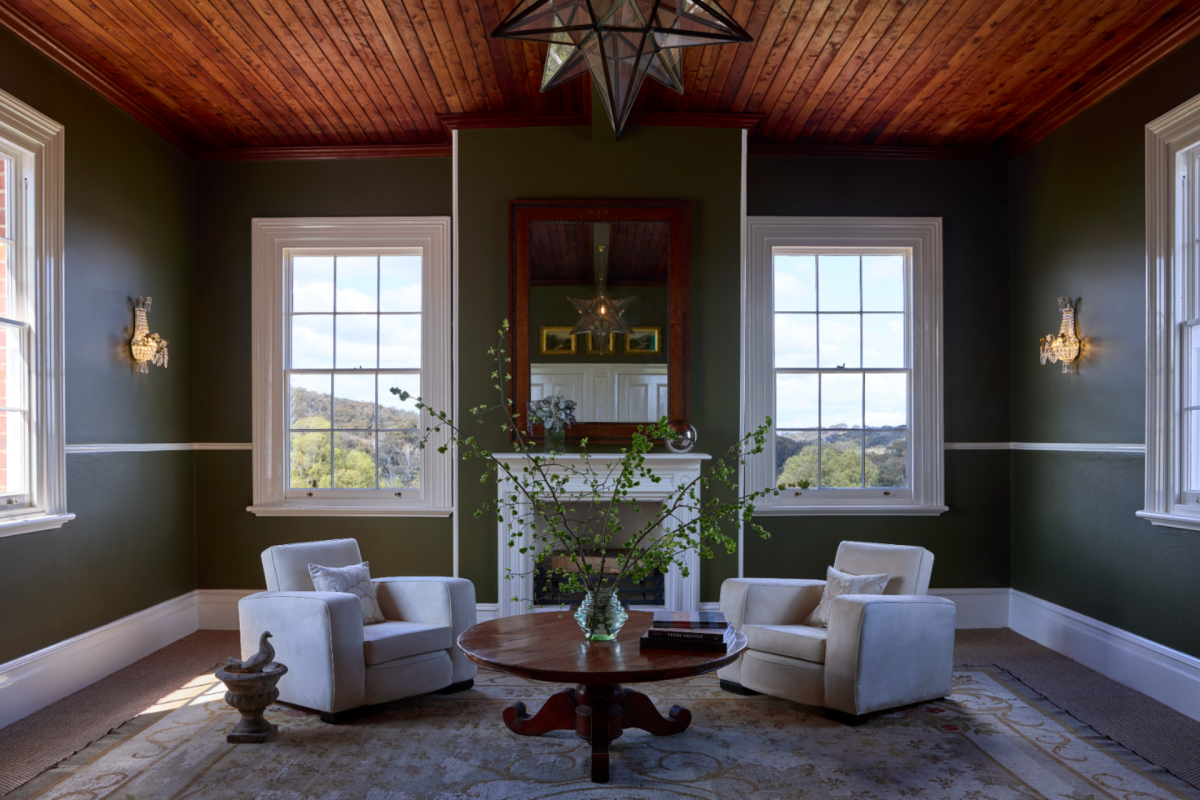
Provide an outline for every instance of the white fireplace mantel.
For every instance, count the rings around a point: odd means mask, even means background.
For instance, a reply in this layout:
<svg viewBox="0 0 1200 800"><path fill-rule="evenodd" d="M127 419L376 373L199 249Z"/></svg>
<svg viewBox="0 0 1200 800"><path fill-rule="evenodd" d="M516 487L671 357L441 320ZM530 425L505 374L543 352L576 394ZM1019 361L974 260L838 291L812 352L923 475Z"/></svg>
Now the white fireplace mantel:
<svg viewBox="0 0 1200 800"><path fill-rule="evenodd" d="M515 518L531 519L529 503L519 499L515 508L503 500L514 495L511 482L502 471L498 476L497 489L501 518L497 523L499 578L499 615L509 616L527 613L534 590L532 555L520 553L521 545L509 546L508 529ZM661 502L666 500L674 489L699 477L702 466L712 456L696 453L678 454L661 453L645 455L645 463L662 482L656 483L646 481L630 490L630 495L640 501ZM673 568L663 577L667 610L698 611L700 558L694 550L684 556L689 575L684 577L677 568ZM548 469L559 473L581 468L585 462L582 454L555 455ZM603 476L616 464L619 456L611 454L590 454L589 461L593 472ZM523 454L497 454L496 459L508 465L512 473L520 475L523 468L532 464ZM570 497L590 494L582 476L572 476L565 487ZM676 515L677 524L687 524L695 518L694 511ZM528 530L522 532L521 542L528 542Z"/></svg>

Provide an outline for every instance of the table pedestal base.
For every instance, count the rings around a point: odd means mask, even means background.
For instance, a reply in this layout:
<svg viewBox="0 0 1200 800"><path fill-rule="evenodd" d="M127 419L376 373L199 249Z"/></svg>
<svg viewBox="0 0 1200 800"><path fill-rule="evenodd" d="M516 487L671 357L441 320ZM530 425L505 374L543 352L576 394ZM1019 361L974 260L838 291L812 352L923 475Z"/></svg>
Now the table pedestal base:
<svg viewBox="0 0 1200 800"><path fill-rule="evenodd" d="M535 736L555 730L574 730L578 736L592 744L591 781L599 783L609 782L609 744L627 728L638 728L656 735L672 735L686 730L691 720L691 712L676 705L671 707L666 718L660 714L646 695L623 687L619 684L579 684L576 688L563 690L550 697L542 708L533 717L527 714L524 704L519 702L504 710L503 717L508 728L517 734Z"/></svg>

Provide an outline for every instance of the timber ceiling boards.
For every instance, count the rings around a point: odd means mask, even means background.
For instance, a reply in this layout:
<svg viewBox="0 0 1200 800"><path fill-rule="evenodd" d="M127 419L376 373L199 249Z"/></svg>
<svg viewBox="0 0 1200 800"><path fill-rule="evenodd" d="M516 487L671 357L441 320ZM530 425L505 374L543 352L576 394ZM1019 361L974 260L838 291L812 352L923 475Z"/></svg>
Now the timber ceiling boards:
<svg viewBox="0 0 1200 800"><path fill-rule="evenodd" d="M448 155L446 128L583 123L591 112L586 79L540 94L542 44L494 40L487 35L513 8L516 0L0 0L0 22L160 134L200 157L241 158ZM744 45L685 49L685 93L680 96L653 82L643 88L632 123L748 126L756 152L862 153L865 145L882 154L1009 154L1022 150L1200 32L1199 0L728 0L723 6L755 39Z"/></svg>

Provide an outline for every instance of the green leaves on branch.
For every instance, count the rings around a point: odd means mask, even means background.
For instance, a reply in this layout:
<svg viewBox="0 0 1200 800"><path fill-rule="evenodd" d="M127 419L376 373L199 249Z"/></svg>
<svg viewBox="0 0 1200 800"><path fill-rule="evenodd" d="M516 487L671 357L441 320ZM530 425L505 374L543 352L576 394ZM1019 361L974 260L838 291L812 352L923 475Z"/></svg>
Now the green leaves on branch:
<svg viewBox="0 0 1200 800"><path fill-rule="evenodd" d="M791 486L782 484L742 494L737 479L749 456L763 453L771 427L770 418L711 462L699 476L670 489L660 507L643 514L639 499L647 486L663 483L644 458L671 431L666 419L637 427L628 445L615 454L590 455L583 439L578 461L557 460L535 451L506 391L511 378L505 346L510 326L506 319L498 332L498 343L487 350L497 366L491 374L498 397L497 405L472 407L469 412L481 425L488 414L500 415L499 428L511 435L514 452L524 457L516 470L483 447L442 410L431 409L418 397L415 404L439 422L439 428L427 429L420 445L423 449L431 436L445 426L452 445L439 445L440 453L455 446L463 458L483 460L482 484L496 478L504 488L502 495L477 509L475 517L494 516L504 530L508 544L543 567L547 581L554 577L560 592L574 593L615 588L621 580L643 581L656 571L675 569L687 576L686 556L690 550L710 559L718 547L733 554L737 541L722 531L722 524L741 522L765 539L770 534L752 521L755 500ZM555 418L562 409L537 409L530 414L529 423ZM625 528L631 514L640 518L636 530L628 534ZM718 485L732 491L732 499L722 499L715 490ZM392 387L391 392L407 402L410 393ZM800 479L793 485L807 489L809 481Z"/></svg>

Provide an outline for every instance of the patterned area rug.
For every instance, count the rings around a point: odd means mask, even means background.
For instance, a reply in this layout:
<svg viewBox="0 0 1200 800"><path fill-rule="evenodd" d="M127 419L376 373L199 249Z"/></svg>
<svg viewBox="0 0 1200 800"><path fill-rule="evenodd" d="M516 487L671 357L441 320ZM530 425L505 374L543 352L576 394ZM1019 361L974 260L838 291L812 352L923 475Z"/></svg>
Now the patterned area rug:
<svg viewBox="0 0 1200 800"><path fill-rule="evenodd" d="M38 798L245 798L249 800L425 800L569 800L573 798L682 798L710 800L729 798L937 798L1064 798L1071 800L1174 798L1200 799L1200 792L1087 728L996 667L958 669L951 698L890 713L854 729L825 719L820 710L766 697L742 697L720 691L715 675L639 686L663 711L675 702L693 710L692 728L676 736L658 737L633 729L613 743L612 783L598 786L587 781L589 748L569 731L534 738L512 735L500 721L503 707L522 699L533 712L557 687L493 672L481 672L473 690L450 696L431 695L388 704L348 724L331 727L307 711L280 704L267 713L281 728L277 741L264 745L228 745L223 738L238 717L223 701L223 687L209 674L156 705L156 710L174 709L156 722L100 752L73 773L31 795Z"/></svg>

